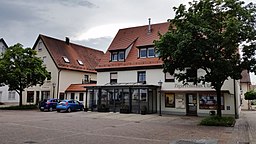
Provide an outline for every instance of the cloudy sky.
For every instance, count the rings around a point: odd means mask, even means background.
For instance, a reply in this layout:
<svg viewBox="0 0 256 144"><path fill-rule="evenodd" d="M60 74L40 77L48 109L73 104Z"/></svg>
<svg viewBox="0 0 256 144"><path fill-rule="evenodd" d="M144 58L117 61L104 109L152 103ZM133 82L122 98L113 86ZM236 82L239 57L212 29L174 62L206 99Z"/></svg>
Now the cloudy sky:
<svg viewBox="0 0 256 144"><path fill-rule="evenodd" d="M105 51L108 47L113 38L119 29L128 27L148 24L148 18L152 18L152 23L166 22L170 18L174 18L174 12L172 8L182 3L187 4L188 0L0 0L0 37L4 38L8 45L13 45L18 42L22 44L26 47L32 47L39 34L42 34L64 40L66 36L70 37L72 42L81 44L87 46ZM246 0L246 2L251 1L256 1L256 0Z"/></svg>

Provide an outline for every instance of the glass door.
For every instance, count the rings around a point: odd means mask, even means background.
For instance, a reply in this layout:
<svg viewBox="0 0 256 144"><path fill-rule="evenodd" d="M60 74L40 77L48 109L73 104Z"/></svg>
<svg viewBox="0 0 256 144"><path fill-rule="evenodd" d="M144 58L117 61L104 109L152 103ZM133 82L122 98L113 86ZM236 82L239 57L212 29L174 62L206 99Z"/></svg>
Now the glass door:
<svg viewBox="0 0 256 144"><path fill-rule="evenodd" d="M194 92L194 94L186 94L186 105L187 115L197 115L197 96Z"/></svg>

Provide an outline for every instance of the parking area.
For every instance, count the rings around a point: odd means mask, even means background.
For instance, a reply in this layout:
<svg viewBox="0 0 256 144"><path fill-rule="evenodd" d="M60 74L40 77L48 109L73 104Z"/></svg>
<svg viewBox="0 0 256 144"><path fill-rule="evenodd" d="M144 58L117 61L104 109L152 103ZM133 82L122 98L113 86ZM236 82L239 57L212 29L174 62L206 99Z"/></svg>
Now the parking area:
<svg viewBox="0 0 256 144"><path fill-rule="evenodd" d="M79 144L83 143L88 144L128 144L132 143L137 144L164 144L185 143L189 141L199 142L206 141L212 144L217 143L221 144L232 143L236 143L239 138L234 138L234 132L237 132L236 128L224 127L211 127L199 126L198 123L203 118L199 117L178 116L168 115L158 116L157 114L147 115L130 114L110 113L86 112L78 111L80 112L64 113L50 112L28 111L8 111L0 110L0 143L13 143L17 144L26 143L40 143L64 144L66 143Z"/></svg>

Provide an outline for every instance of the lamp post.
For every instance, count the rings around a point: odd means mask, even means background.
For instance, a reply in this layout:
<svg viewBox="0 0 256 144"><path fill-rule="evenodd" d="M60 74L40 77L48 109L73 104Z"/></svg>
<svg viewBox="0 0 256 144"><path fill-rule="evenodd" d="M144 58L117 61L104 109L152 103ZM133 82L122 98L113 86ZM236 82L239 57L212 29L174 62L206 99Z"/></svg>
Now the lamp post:
<svg viewBox="0 0 256 144"><path fill-rule="evenodd" d="M55 91L56 83L52 83L53 89L53 99L55 95Z"/></svg>
<svg viewBox="0 0 256 144"><path fill-rule="evenodd" d="M162 116L161 111L161 95L162 97L161 90L163 81L162 83L161 79L158 83L160 87L159 94L159 116Z"/></svg>

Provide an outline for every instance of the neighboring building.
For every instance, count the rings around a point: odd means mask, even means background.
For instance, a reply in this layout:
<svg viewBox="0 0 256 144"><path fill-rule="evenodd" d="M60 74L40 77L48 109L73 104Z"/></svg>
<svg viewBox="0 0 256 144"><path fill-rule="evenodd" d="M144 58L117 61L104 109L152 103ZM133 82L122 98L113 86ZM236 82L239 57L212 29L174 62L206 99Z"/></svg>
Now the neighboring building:
<svg viewBox="0 0 256 144"><path fill-rule="evenodd" d="M37 55L43 60L43 63L47 70L51 75L51 79L46 80L42 86L36 86L26 89L23 95L26 97L23 99L23 103L39 103L37 102L44 99L53 98L65 99L68 97L65 93L66 89L72 84L92 83L96 83L97 78L95 68L98 64L101 58L105 54L101 51L79 45L71 43L69 37L64 41L53 38L46 36L40 34L37 39L33 47L33 49L37 51Z"/></svg>
<svg viewBox="0 0 256 144"><path fill-rule="evenodd" d="M243 109L248 109L250 107L250 103L247 102L249 101L244 99L244 94L249 91L251 90L251 82L249 72L246 70L244 70L241 75L242 75L242 79L240 81L241 99L242 110Z"/></svg>
<svg viewBox="0 0 256 144"><path fill-rule="evenodd" d="M4 86L0 87L0 101L1 103L10 104L17 104L19 101L19 97L18 93L14 91L9 91L8 89L10 88L7 86ZM8 47L6 43L3 38L0 38L0 55L5 52L5 51Z"/></svg>
<svg viewBox="0 0 256 144"><path fill-rule="evenodd" d="M159 113L189 115L207 115L216 108L216 103L217 97L214 89L212 89L210 84L200 84L195 85L191 82L187 85L183 85L182 82L178 82L176 78L168 73L163 73L162 62L155 51L153 41L159 39L159 34L157 33L163 34L167 32L169 27L169 23L162 23L156 24L120 29L110 45L106 53L99 64L96 68L97 72L97 86L89 86L85 87L90 91L90 98L89 107L94 108L103 104L109 107L110 111L119 112L124 106L129 108L130 112L135 113L139 113L146 107L148 113ZM239 81L235 81L229 78L224 84L222 88L222 113L225 115L234 115L236 112L239 116L240 108L240 94ZM191 78L198 77L205 74L204 70L200 69L195 72L188 68L187 71L191 72ZM236 103L235 105L234 96L236 99Z"/></svg>

